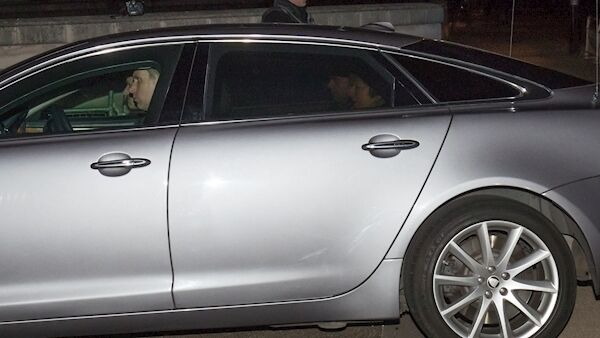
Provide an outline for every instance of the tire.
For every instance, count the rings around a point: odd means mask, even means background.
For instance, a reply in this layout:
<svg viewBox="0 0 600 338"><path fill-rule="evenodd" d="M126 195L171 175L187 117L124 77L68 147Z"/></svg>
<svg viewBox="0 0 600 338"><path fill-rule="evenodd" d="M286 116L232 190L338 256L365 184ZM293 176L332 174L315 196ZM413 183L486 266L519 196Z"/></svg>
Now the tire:
<svg viewBox="0 0 600 338"><path fill-rule="evenodd" d="M417 324L427 337L557 337L568 321L573 310L576 294L576 278L573 259L564 238L548 219L532 208L507 199L485 196L475 196L457 200L448 204L428 218L414 236L406 255L404 271L405 294L409 309Z"/></svg>

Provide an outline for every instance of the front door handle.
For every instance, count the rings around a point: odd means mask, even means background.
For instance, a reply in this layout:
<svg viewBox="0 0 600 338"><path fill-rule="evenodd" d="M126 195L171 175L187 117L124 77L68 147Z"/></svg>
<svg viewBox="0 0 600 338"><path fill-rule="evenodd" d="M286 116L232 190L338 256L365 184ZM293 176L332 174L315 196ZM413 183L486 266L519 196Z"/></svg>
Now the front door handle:
<svg viewBox="0 0 600 338"><path fill-rule="evenodd" d="M98 170L102 174L106 176L113 177L121 176L127 174L134 168L139 168L147 166L152 163L150 160L142 158L131 158L128 154L122 153L111 153L101 157L98 161L91 164L90 167L95 170Z"/></svg>
<svg viewBox="0 0 600 338"><path fill-rule="evenodd" d="M399 154L403 150L407 150L415 148L420 145L418 141L412 140L401 139L395 135L387 134L381 134L371 138L368 143L362 145L362 149L370 152L373 156L381 158L387 158L395 156Z"/></svg>

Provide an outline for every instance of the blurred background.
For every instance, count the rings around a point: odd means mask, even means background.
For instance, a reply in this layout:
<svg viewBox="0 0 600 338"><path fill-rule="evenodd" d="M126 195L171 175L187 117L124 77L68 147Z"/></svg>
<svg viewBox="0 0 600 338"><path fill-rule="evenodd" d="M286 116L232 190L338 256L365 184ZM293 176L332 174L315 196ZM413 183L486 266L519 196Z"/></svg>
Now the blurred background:
<svg viewBox="0 0 600 338"><path fill-rule="evenodd" d="M57 16L106 15L122 15L125 1L113 0L98 1L94 0L81 0L77 1L69 0L0 0L0 18L25 18ZM362 4L390 3L430 2L442 4L448 8L451 19L459 17L467 18L478 11L484 10L486 14L500 15L500 19L509 20L509 13L512 8L512 0L438 0L434 1L380 0L310 0L309 6L320 6ZM270 7L272 0L144 0L146 12L165 12L228 9L255 8ZM594 0L516 0L516 9L518 13L526 13L531 10L539 10L556 13L569 12L573 1L577 2L578 10L585 11L591 10L594 3Z"/></svg>

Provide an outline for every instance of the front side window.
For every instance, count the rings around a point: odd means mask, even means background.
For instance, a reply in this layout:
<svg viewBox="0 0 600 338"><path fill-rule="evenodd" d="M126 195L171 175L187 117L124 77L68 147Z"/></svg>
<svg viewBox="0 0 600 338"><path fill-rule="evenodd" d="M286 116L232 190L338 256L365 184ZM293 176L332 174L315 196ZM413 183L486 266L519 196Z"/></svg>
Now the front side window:
<svg viewBox="0 0 600 338"><path fill-rule="evenodd" d="M136 49L97 55L54 67L25 79L8 88L16 95L13 101L1 108L0 119L3 137L14 137L73 133L86 131L140 127L155 124L164 102L165 91L174 68L177 57L168 61L152 55L152 51L162 50L174 57L179 54L181 47L175 46L166 47L141 47Z"/></svg>
<svg viewBox="0 0 600 338"><path fill-rule="evenodd" d="M220 43L211 48L208 81L209 85L207 110L208 120L222 120L290 116L324 113L371 110L392 107L394 102L394 76L377 62L377 52L348 48L308 45L254 43L252 44Z"/></svg>

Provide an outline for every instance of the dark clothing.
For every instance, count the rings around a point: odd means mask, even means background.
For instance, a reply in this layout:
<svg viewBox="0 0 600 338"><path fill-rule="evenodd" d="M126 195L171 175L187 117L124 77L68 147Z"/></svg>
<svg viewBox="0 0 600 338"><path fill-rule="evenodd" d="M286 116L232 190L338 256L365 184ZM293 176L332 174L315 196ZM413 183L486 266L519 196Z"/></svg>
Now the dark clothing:
<svg viewBox="0 0 600 338"><path fill-rule="evenodd" d="M273 7L269 8L262 16L262 23L307 23L311 24L315 22L310 15L306 10L306 7L300 7L296 6L287 0L274 0Z"/></svg>

